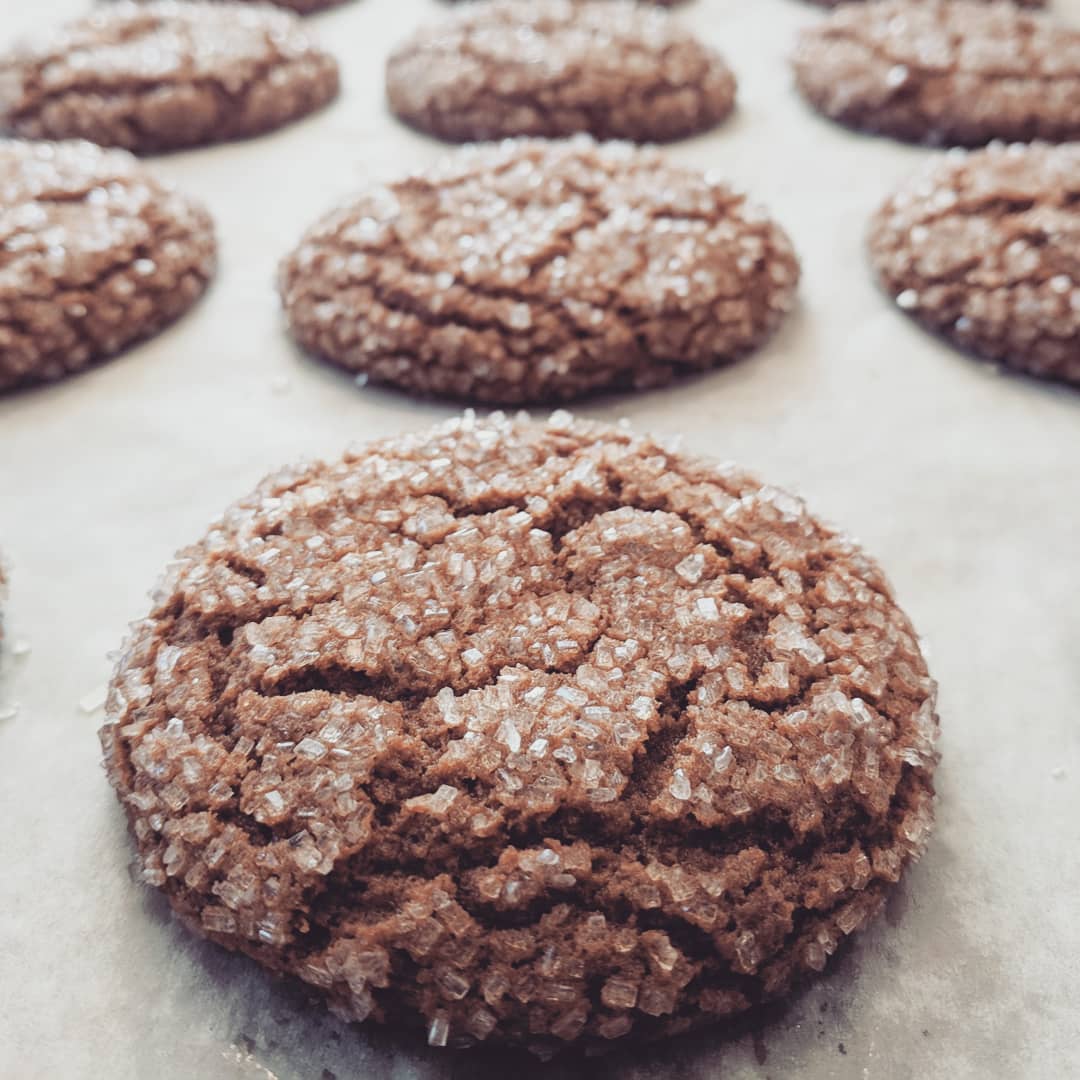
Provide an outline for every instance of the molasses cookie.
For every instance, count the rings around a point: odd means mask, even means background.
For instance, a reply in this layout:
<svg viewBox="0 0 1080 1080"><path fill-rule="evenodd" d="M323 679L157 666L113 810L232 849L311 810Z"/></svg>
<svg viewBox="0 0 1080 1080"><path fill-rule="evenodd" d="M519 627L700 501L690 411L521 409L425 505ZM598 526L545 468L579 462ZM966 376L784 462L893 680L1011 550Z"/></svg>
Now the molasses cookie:
<svg viewBox="0 0 1080 1080"><path fill-rule="evenodd" d="M463 148L429 170L372 190L320 220L283 264L279 281L291 331L303 347L343 367L415 392L506 404L569 398L600 389L649 387L738 358L764 342L791 306L800 269L784 231L719 180L669 164L656 152L579 137L567 142L510 141L495 147Z"/></svg>
<svg viewBox="0 0 1080 1080"><path fill-rule="evenodd" d="M392 110L408 124L448 141L463 142L517 136L557 137L585 131L601 139L625 139L638 142L675 140L714 127L730 113L735 101L735 79L719 55L696 39L664 11L621 0L594 5L567 0L496 0L483 4L469 4L433 26L421 28L389 57L386 74L387 95Z"/></svg>
<svg viewBox="0 0 1080 1080"><path fill-rule="evenodd" d="M995 139L1063 141L1080 137L1080 31L1061 25L1046 15L1020 11L1011 3L970 0L878 0L863 4L844 4L823 22L803 30L793 62L797 83L807 100L822 113L849 126L902 139L939 144L980 145Z"/></svg>
<svg viewBox="0 0 1080 1080"><path fill-rule="evenodd" d="M871 918L931 831L936 732L934 689L912 628L878 567L848 539L819 523L794 496L651 439L557 414L544 426L495 414L357 448L340 461L283 470L235 505L167 571L148 617L134 626L112 683L102 735L109 776L130 818L145 881L160 888L193 931L319 989L339 1015L423 1029L432 1046L511 1042L545 1054L564 1045L662 1037L740 1014L823 968L841 941Z"/></svg>
<svg viewBox="0 0 1080 1080"><path fill-rule="evenodd" d="M40 143L0 140L0 309L0 391L73 373L161 330L194 304L214 271L216 250L211 219L204 209L155 178L125 151L108 151L86 142Z"/></svg>
<svg viewBox="0 0 1080 1080"><path fill-rule="evenodd" d="M887 200L871 223L869 242L872 263L883 285L903 310L965 349L1031 374L1080 384L1080 146L997 145L969 154L953 152L946 160L934 162Z"/></svg>
<svg viewBox="0 0 1080 1080"><path fill-rule="evenodd" d="M338 91L337 63L311 41L295 16L256 5L162 1L144 4L123 2L104 6L36 42L29 42L0 57L0 126L21 137L40 139L79 138L141 152L165 151L251 136L280 127L326 104Z"/></svg>

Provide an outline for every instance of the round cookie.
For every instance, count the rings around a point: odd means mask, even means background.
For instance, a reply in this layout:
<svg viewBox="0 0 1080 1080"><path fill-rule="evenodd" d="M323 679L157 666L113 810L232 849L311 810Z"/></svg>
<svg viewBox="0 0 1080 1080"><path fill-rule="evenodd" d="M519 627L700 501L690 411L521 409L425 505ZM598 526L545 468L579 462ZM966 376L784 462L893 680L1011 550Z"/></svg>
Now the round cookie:
<svg viewBox="0 0 1080 1080"><path fill-rule="evenodd" d="M735 105L735 79L719 55L677 24L665 11L622 0L593 5L567 0L495 0L482 4L470 4L433 26L420 29L389 57L386 72L387 97L392 111L408 124L443 139L458 142L518 136L558 137L585 131L601 139L626 139L639 142L673 140L709 129L724 119Z"/></svg>
<svg viewBox="0 0 1080 1080"><path fill-rule="evenodd" d="M1080 145L1053 146L1036 144L991 147L971 154L953 152L944 160L935 161L888 199L874 217L869 232L870 258L881 282L903 310L963 348L1033 375L1080 384Z"/></svg>
<svg viewBox="0 0 1080 1080"><path fill-rule="evenodd" d="M194 931L320 989L341 1016L424 1028L430 1044L521 1043L542 1054L567 1044L664 1036L743 1013L823 967L842 939L870 919L931 830L936 732L935 693L911 626L877 566L849 540L815 521L798 498L649 438L555 414L545 426L496 414L356 448L341 461L283 470L236 504L167 571L148 617L134 626L112 683L102 735L107 767L135 834L143 874Z"/></svg>
<svg viewBox="0 0 1080 1080"><path fill-rule="evenodd" d="M252 136L282 126L326 104L338 93L337 63L313 43L294 15L250 4L158 1L146 4L122 2L105 6L35 42L29 42L0 57L0 128L30 139L82 139L141 152L165 151Z"/></svg>
<svg viewBox="0 0 1080 1080"><path fill-rule="evenodd" d="M842 5L823 22L802 31L793 60L796 82L804 97L823 114L852 127L915 142L978 146L995 139L1063 141L1080 137L1080 31L1061 25L1046 15L1020 11L1010 3L973 0L877 0L871 3Z"/></svg>
<svg viewBox="0 0 1080 1080"><path fill-rule="evenodd" d="M105 150L86 142L36 143L0 139L0 291L0 392L75 372L159 331L187 311L203 292L215 269L216 247L211 219L204 209L155 178L127 152Z"/></svg>
<svg viewBox="0 0 1080 1080"><path fill-rule="evenodd" d="M600 389L643 388L735 359L763 342L793 303L799 264L783 231L720 181L667 164L657 152L578 137L568 142L510 141L499 146L460 149L427 171L367 192L321 220L281 266L281 291L291 330L302 346L341 366L418 393L503 403L567 399Z"/></svg>

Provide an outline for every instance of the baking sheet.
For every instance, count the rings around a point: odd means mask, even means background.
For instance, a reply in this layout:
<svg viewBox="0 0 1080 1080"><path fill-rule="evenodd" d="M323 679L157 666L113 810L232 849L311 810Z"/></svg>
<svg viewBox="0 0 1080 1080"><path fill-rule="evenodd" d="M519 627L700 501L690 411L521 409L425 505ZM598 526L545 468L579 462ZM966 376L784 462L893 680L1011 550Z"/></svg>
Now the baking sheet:
<svg viewBox="0 0 1080 1080"><path fill-rule="evenodd" d="M874 290L861 253L864 221L886 191L932 152L848 134L809 113L792 90L784 60L796 28L822 15L796 0L692 0L677 16L727 53L741 82L738 114L716 133L671 147L675 160L724 171L767 205L790 231L805 265L800 308L756 359L658 392L590 401L579 412L685 437L689 449L741 461L771 481L803 492L815 511L851 530L883 563L926 642L941 689L942 752L938 830L929 850L875 925L813 986L757 1034L730 1042L708 1033L646 1051L538 1070L538 1075L644 1078L878 1078L1080 1076L1080 723L1080 567L1080 393L994 373L923 334ZM95 731L101 720L77 704L104 683L126 623L147 609L146 592L170 555L269 470L299 457L337 455L347 442L423 426L456 410L369 388L299 356L284 336L273 283L276 262L317 214L371 176L386 177L436 158L442 147L397 125L383 107L382 63L390 47L414 26L447 11L434 0L358 0L309 21L343 63L343 96L322 114L258 141L155 159L154 167L208 204L217 218L223 259L210 295L172 331L79 379L0 400L0 545L12 568L0 705L19 702L18 715L0 723L0 1076L9 1078L417 1080L529 1073L517 1062L431 1051L383 1032L345 1026L245 961L194 939L171 920L162 898L128 880L129 847L119 809L102 775ZM3 1L3 37L82 11L82 0ZM1080 24L1080 0L1057 0L1057 13ZM11 656L14 642L30 643L29 655Z"/></svg>

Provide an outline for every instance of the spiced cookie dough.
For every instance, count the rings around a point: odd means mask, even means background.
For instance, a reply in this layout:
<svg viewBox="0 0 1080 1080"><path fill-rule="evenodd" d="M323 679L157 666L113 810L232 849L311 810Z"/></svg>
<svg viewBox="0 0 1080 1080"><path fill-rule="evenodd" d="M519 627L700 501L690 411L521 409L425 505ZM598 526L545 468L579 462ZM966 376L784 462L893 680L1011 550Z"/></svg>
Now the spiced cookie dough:
<svg viewBox="0 0 1080 1080"><path fill-rule="evenodd" d="M567 0L493 0L483 4L469 4L435 25L420 29L390 56L386 72L387 97L393 112L408 124L445 140L460 142L518 136L558 137L585 131L601 139L626 139L638 142L674 140L712 128L729 114L735 102L735 79L724 61L663 11L622 0L593 5Z"/></svg>
<svg viewBox="0 0 1080 1080"><path fill-rule="evenodd" d="M887 200L872 221L869 237L871 260L882 284L903 310L965 349L1033 375L1080 384L1080 145L992 147L972 154L954 154L927 167Z"/></svg>
<svg viewBox="0 0 1080 1080"><path fill-rule="evenodd" d="M136 341L153 335L187 311L203 292L215 268L216 248L211 219L203 208L155 178L127 152L104 150L87 142L41 143L0 140L0 379L0 391L69 374L116 353Z"/></svg>
<svg viewBox="0 0 1080 1080"><path fill-rule="evenodd" d="M104 6L35 42L29 42L0 57L0 126L18 136L37 139L79 138L141 152L164 151L247 137L278 128L328 103L338 92L337 62L313 43L294 15L256 5L161 0L146 4L121 2Z"/></svg>
<svg viewBox="0 0 1080 1080"><path fill-rule="evenodd" d="M664 1036L739 1014L823 967L842 939L870 919L931 831L936 728L933 686L913 630L877 566L848 539L819 524L796 497L648 438L555 414L545 426L496 414L356 448L335 464L304 465L270 477L179 556L125 647L111 689L102 736L108 772L130 818L145 881L160 888L194 931L320 989L340 1015L425 1029L430 1044L521 1043L542 1054L570 1043Z"/></svg>
<svg viewBox="0 0 1080 1080"><path fill-rule="evenodd" d="M457 151L427 171L367 192L321 220L283 263L279 283L291 331L301 346L347 369L420 393L505 403L567 399L599 389L644 388L736 359L764 342L793 303L799 264L783 231L724 183L667 163L658 153L622 145L599 146L584 136L568 142L519 141Z"/></svg>
<svg viewBox="0 0 1080 1080"><path fill-rule="evenodd" d="M851 127L913 141L976 146L995 139L1063 141L1080 137L1080 31L1061 25L1047 15L1020 11L1010 3L972 0L876 0L872 3L843 5L823 22L802 31L793 61L797 84L805 98L822 113Z"/></svg>

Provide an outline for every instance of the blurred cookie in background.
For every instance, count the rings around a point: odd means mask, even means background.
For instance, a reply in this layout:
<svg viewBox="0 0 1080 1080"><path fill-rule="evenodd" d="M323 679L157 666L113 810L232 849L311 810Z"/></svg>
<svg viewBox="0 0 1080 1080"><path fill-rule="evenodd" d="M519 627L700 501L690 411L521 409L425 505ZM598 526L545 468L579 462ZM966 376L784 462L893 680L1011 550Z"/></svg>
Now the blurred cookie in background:
<svg viewBox="0 0 1080 1080"><path fill-rule="evenodd" d="M979 356L1040 377L1080 384L1080 145L1033 145L994 146L973 153L953 152L944 160L934 161L892 195L873 218L869 234L870 259L883 286L903 310L929 328Z"/></svg>
<svg viewBox="0 0 1080 1080"><path fill-rule="evenodd" d="M973 0L878 0L847 4L801 32L793 59L796 82L805 99L827 117L859 130L934 145L982 145L995 139L1064 141L1080 137L1080 31L1062 25L1048 15L1022 11L1010 3Z"/></svg>
<svg viewBox="0 0 1080 1080"><path fill-rule="evenodd" d="M315 43L298 19L289 13L244 3L214 3L161 0L151 3L111 3L0 55L0 127L12 134L31 139L81 139L143 153L173 150L257 135L278 128L319 108L337 95L339 82L337 62Z"/></svg>
<svg viewBox="0 0 1080 1080"><path fill-rule="evenodd" d="M188 310L202 294L215 269L216 247L211 219L205 209L158 179L127 152L101 148L86 142L42 143L0 139L0 243L5 255L0 267L0 391L62 377L111 356L136 341L152 336Z"/></svg>
<svg viewBox="0 0 1080 1080"><path fill-rule="evenodd" d="M670 141L708 130L723 121L735 106L736 80L723 59L662 10L621 0L592 4L563 0L495 0L467 5L436 23L418 30L389 57L386 73L387 96L392 112L411 126L445 140L460 142L518 136L556 137L586 132L603 139L625 139L638 142Z"/></svg>

